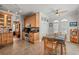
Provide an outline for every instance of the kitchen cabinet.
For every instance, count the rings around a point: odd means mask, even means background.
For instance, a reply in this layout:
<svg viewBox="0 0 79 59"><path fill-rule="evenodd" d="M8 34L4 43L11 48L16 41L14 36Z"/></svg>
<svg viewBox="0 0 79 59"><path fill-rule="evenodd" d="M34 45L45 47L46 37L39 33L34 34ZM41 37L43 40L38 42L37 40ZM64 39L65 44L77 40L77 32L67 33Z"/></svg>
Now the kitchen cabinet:
<svg viewBox="0 0 79 59"><path fill-rule="evenodd" d="M2 12L0 14L0 46L4 46L8 44L13 42L13 38L12 27L12 21L11 16L13 15L8 13Z"/></svg>
<svg viewBox="0 0 79 59"><path fill-rule="evenodd" d="M1 40L2 44L2 45L6 45L7 44L7 40L8 38L6 34L7 33L2 33L2 42Z"/></svg>
<svg viewBox="0 0 79 59"><path fill-rule="evenodd" d="M0 28L5 28L12 29L12 24L11 15L0 13Z"/></svg>
<svg viewBox="0 0 79 59"><path fill-rule="evenodd" d="M24 21L24 25L26 28L28 24L31 24L31 27L39 27L39 13L35 13L37 14L34 14L30 16L27 17L26 15Z"/></svg>
<svg viewBox="0 0 79 59"><path fill-rule="evenodd" d="M32 43L34 43L38 41L39 39L39 31L36 30L39 30L39 13L34 13L33 15L29 16L25 16L24 21L24 25L27 29L29 23L30 25L31 23L31 29L30 36L30 40L28 40ZM36 31L32 31L32 29L35 30ZM33 28L34 28L35 29L33 29Z"/></svg>
<svg viewBox="0 0 79 59"><path fill-rule="evenodd" d="M36 27L36 15L32 15L29 19L30 21L31 27Z"/></svg>
<svg viewBox="0 0 79 59"><path fill-rule="evenodd" d="M29 42L30 41L32 43L34 43L34 33L32 31L29 36L30 36Z"/></svg>
<svg viewBox="0 0 79 59"><path fill-rule="evenodd" d="M12 43L13 43L13 33L11 32L6 32L4 33L0 33L0 46L4 46L9 44Z"/></svg>
<svg viewBox="0 0 79 59"><path fill-rule="evenodd" d="M39 27L40 20L39 22L40 19L39 16L39 13L37 13L36 16L36 27Z"/></svg>
<svg viewBox="0 0 79 59"><path fill-rule="evenodd" d="M39 33L37 32L30 32L30 40L28 40L32 43L38 42L39 38Z"/></svg>
<svg viewBox="0 0 79 59"><path fill-rule="evenodd" d="M6 33L8 34L7 37L7 44L13 43L13 33L12 32L8 32L10 33Z"/></svg>
<svg viewBox="0 0 79 59"><path fill-rule="evenodd" d="M24 27L26 27L28 25L29 21L29 17L25 16L24 21Z"/></svg>

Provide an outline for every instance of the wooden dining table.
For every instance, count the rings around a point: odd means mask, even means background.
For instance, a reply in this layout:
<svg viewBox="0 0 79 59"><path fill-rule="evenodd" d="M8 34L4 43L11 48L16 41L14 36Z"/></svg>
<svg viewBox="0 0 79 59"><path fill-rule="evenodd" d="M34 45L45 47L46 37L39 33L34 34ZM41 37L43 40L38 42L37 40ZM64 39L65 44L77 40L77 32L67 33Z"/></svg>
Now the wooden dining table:
<svg viewBox="0 0 79 59"><path fill-rule="evenodd" d="M57 54L57 48L60 43L61 50L60 48L61 53L60 51L61 56L63 53L63 47L64 45L65 53L66 55L66 49L65 38L61 36L56 37L52 36L45 36L43 37L44 43L44 47L46 47L47 41L56 42L56 46L55 49ZM53 42L52 45L53 47Z"/></svg>

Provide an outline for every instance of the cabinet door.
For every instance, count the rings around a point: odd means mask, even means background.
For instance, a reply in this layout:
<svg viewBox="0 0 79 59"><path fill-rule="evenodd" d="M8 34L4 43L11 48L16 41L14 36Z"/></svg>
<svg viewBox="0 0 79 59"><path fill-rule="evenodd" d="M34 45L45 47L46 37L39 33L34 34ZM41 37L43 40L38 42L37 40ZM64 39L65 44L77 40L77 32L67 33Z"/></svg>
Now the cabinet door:
<svg viewBox="0 0 79 59"><path fill-rule="evenodd" d="M8 36L9 40L8 38L7 44L14 42L13 41L13 36L11 32L10 32Z"/></svg>
<svg viewBox="0 0 79 59"><path fill-rule="evenodd" d="M32 33L30 33L30 42L34 43L34 34Z"/></svg>
<svg viewBox="0 0 79 59"><path fill-rule="evenodd" d="M2 35L0 33L0 46L1 44L2 38L1 37Z"/></svg>
<svg viewBox="0 0 79 59"><path fill-rule="evenodd" d="M3 33L2 36L2 45L6 45L7 41L7 38L6 33Z"/></svg>
<svg viewBox="0 0 79 59"><path fill-rule="evenodd" d="M29 22L29 18L27 17L25 17L24 22L24 27L28 27L27 26Z"/></svg>
<svg viewBox="0 0 79 59"><path fill-rule="evenodd" d="M39 33L34 33L34 42L38 41L39 39Z"/></svg>
<svg viewBox="0 0 79 59"><path fill-rule="evenodd" d="M13 41L13 33L8 34L11 36L9 36L10 38L9 39L11 44Z"/></svg>
<svg viewBox="0 0 79 59"><path fill-rule="evenodd" d="M34 15L29 18L30 20L31 27L36 27L36 16Z"/></svg>
<svg viewBox="0 0 79 59"><path fill-rule="evenodd" d="M1 27L5 26L4 25L4 15L0 14L0 29L1 31Z"/></svg>
<svg viewBox="0 0 79 59"><path fill-rule="evenodd" d="M40 23L39 18L39 13L37 13L36 16L36 27L39 27L39 21Z"/></svg>
<svg viewBox="0 0 79 59"><path fill-rule="evenodd" d="M6 37L7 35L7 45L9 41L9 33L7 33Z"/></svg>

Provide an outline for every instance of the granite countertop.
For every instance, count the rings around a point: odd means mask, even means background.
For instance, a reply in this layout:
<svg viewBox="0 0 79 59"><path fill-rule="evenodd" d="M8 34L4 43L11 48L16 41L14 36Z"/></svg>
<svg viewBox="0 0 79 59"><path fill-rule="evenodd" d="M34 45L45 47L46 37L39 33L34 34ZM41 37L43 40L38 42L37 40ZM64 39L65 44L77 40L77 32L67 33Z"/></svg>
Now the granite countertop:
<svg viewBox="0 0 79 59"><path fill-rule="evenodd" d="M32 31L29 33L38 33L38 31Z"/></svg>
<svg viewBox="0 0 79 59"><path fill-rule="evenodd" d="M30 33L35 33L39 32L39 27L31 27L31 29ZM28 29L27 27L26 29Z"/></svg>
<svg viewBox="0 0 79 59"><path fill-rule="evenodd" d="M52 39L56 40L54 39L59 40L64 40L66 38L63 36L55 36L57 37L53 36L45 36L48 38Z"/></svg>

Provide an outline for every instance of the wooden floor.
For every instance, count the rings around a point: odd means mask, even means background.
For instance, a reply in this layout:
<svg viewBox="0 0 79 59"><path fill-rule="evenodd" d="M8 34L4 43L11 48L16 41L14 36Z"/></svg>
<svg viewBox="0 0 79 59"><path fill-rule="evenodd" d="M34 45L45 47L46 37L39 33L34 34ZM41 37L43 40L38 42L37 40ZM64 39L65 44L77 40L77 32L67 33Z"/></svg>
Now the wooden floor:
<svg viewBox="0 0 79 59"><path fill-rule="evenodd" d="M44 42L42 41L43 42L34 43L36 44L31 44L28 42L24 40L22 40L22 41L18 39L14 39L14 43L10 45L4 47L0 49L0 55L44 55L45 54L44 51ZM69 55L79 55L79 44L75 44L68 42L66 44L66 50L67 48L66 54ZM48 53L48 55L49 55L49 54Z"/></svg>

